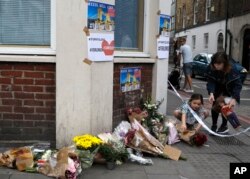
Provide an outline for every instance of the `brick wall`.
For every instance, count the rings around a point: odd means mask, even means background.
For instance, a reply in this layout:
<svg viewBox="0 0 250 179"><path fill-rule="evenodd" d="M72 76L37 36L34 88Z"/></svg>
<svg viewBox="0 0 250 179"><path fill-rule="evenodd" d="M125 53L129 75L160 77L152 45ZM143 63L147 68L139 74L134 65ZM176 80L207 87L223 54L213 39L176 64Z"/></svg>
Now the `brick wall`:
<svg viewBox="0 0 250 179"><path fill-rule="evenodd" d="M222 19L225 18L226 13L225 8L225 0L211 0L211 7L214 7L214 11L212 13L211 11L210 21L206 21L206 0L199 0L198 3L198 12L197 23L198 24L194 25L194 0L177 0L176 3L176 31L182 31L183 29L183 19L184 18L180 17L180 9L183 13L183 8L185 5L186 9L186 15L185 19L186 19L185 27L186 29L198 26L205 25L205 24L214 22Z"/></svg>
<svg viewBox="0 0 250 179"><path fill-rule="evenodd" d="M151 96L152 88L152 74L153 64L115 64L114 67L114 76L113 97L113 127L115 127L123 120L127 120L126 111L127 107L137 107L140 105L141 97L146 98L147 96ZM120 87L120 71L122 68L126 68L129 67L140 67L142 68L142 72L141 74L142 78L141 85L141 90L132 91L130 92L122 93Z"/></svg>
<svg viewBox="0 0 250 179"><path fill-rule="evenodd" d="M55 64L37 63L8 63L0 62L0 141L16 140L21 141L33 140L50 141L55 142Z"/></svg>

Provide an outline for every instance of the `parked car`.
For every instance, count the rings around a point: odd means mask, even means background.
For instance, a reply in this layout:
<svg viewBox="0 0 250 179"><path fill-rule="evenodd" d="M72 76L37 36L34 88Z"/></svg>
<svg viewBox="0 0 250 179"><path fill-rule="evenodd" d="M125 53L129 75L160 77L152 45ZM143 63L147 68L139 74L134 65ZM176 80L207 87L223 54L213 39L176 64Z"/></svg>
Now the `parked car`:
<svg viewBox="0 0 250 179"><path fill-rule="evenodd" d="M211 62L211 58L213 54L201 53L197 55L196 55L193 60L193 72L192 77L195 78L195 76L200 76L205 77L205 73L208 66ZM239 62L233 59L230 59L231 63L236 65L237 70L240 72L240 77L243 84L247 76L247 71L244 67L239 64Z"/></svg>

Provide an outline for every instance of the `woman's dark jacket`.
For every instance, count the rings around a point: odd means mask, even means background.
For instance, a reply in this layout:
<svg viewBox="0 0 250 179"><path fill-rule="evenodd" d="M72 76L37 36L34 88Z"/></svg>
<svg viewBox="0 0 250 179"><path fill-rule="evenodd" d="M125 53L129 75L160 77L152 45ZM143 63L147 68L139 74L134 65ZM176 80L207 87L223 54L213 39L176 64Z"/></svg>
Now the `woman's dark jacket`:
<svg viewBox="0 0 250 179"><path fill-rule="evenodd" d="M234 98L239 104L240 100L240 94L242 87L242 83L240 79L240 75L235 66L236 65L232 65L230 72L225 75L219 75L218 71L214 70L212 66L210 65L209 65L206 72L207 82L207 90L209 94L212 93L214 94L215 98L216 98L222 95L224 96L228 96Z"/></svg>

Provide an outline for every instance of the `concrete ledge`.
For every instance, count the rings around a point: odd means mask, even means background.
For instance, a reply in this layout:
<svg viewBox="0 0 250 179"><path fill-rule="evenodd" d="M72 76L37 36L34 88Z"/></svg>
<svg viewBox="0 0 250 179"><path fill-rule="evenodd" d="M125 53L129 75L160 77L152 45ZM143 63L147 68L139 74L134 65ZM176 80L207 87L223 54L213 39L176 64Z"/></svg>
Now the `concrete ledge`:
<svg viewBox="0 0 250 179"><path fill-rule="evenodd" d="M48 63L56 63L56 56L33 56L35 55L30 56L24 55L0 55L0 62L31 62Z"/></svg>
<svg viewBox="0 0 250 179"><path fill-rule="evenodd" d="M114 58L114 63L155 63L156 61L156 59L148 58L131 58L127 57L129 58Z"/></svg>

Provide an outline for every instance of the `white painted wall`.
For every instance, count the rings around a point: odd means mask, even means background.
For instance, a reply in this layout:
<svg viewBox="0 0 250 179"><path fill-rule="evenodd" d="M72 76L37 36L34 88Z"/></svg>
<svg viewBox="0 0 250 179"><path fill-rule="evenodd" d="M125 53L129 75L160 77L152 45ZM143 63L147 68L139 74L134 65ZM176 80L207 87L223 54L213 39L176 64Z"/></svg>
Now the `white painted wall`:
<svg viewBox="0 0 250 179"><path fill-rule="evenodd" d="M164 59L166 60L157 60L154 66L153 71L153 80L152 97L155 101L159 101L163 99L165 100L163 102L159 109L160 113L166 114L167 110L167 89L168 69L169 59ZM159 33L158 32L159 20L154 23L155 15L156 14L158 10L160 10L162 15L163 14L170 15L171 13L171 0L159 0L159 2L155 1L150 1L150 6L153 10L150 10L151 15L150 13L151 30L150 34L156 34L150 36L149 42L155 42L155 43L151 43L150 48L150 52L152 57L156 57L156 52L157 54L156 48L156 40L155 35ZM153 27L157 27L158 28L153 28Z"/></svg>
<svg viewBox="0 0 250 179"><path fill-rule="evenodd" d="M219 22L218 22L206 25L191 29L186 30L186 32L182 31L183 32L176 33L175 37L178 37L187 36L187 44L191 46L192 48L192 36L195 35L196 37L196 47L197 48L193 49L193 57L199 53L203 52L206 53L212 53L212 54L217 52L217 39L220 32L223 33L224 39L224 44L225 42L225 21L221 21ZM209 44L207 49L205 48L204 47L204 34L207 33L209 34Z"/></svg>
<svg viewBox="0 0 250 179"><path fill-rule="evenodd" d="M100 132L110 131L112 124L112 107L113 85L113 62L105 62L93 63L90 65L83 63L83 59L87 57L87 38L82 30L87 24L87 3L82 0L76 0L72 1L66 0L57 1L57 41L56 88L56 137L57 147L67 146L71 144L73 136L88 133L96 134ZM114 3L114 0L107 0L111 3Z"/></svg>
<svg viewBox="0 0 250 179"><path fill-rule="evenodd" d="M239 60L241 64L242 62L243 46L243 42L244 32L246 28L250 28L250 23L249 18L250 20L250 14L247 14L243 16L236 17L229 19L228 24L228 28L232 33L233 37L232 46L232 56L233 58ZM229 49L229 45L228 43L228 47Z"/></svg>

